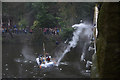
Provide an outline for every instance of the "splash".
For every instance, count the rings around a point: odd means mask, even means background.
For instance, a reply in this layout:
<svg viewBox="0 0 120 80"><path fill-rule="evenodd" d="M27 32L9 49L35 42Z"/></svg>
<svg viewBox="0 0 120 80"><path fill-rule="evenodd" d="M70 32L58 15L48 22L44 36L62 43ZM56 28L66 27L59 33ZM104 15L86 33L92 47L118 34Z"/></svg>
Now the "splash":
<svg viewBox="0 0 120 80"><path fill-rule="evenodd" d="M85 56L85 52L86 48L86 42L83 47L83 49L81 57L81 61L85 61L85 58L84 60Z"/></svg>
<svg viewBox="0 0 120 80"><path fill-rule="evenodd" d="M59 58L57 62L56 66L58 66L60 62L63 58L65 55L65 54L69 52L71 48L75 48L77 44L77 43L79 40L81 35L84 36L90 37L92 34L92 28L91 30L92 26L84 23L79 23L81 24L76 24L72 26L75 30L73 33L73 35L72 40L68 43L69 45L68 44L65 50L64 50L62 54ZM84 51L84 50L83 49L83 51ZM83 53L83 55L84 55L84 54Z"/></svg>
<svg viewBox="0 0 120 80"><path fill-rule="evenodd" d="M33 50L30 46L26 45L24 45L21 53L22 53L23 57L27 60L35 61L36 58L33 54Z"/></svg>

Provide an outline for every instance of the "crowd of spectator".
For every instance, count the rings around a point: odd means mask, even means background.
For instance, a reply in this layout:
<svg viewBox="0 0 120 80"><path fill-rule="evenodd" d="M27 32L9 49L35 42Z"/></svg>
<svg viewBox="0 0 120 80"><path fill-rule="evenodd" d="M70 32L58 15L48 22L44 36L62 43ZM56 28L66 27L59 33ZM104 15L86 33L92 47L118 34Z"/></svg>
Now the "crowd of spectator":
<svg viewBox="0 0 120 80"><path fill-rule="evenodd" d="M25 28L21 29L17 28L7 28L9 29L5 28L2 28L2 32L3 34L9 32L16 33L14 34L26 33L24 34L31 33L32 35L32 29L29 30ZM9 31L8 32L8 30L9 30Z"/></svg>
<svg viewBox="0 0 120 80"><path fill-rule="evenodd" d="M8 27L2 26L2 31L3 35L5 33L11 32L12 33L18 34L23 33L28 34L26 33L31 33L32 35L33 30L28 28L18 27L16 25L12 26L6 26Z"/></svg>
<svg viewBox="0 0 120 80"><path fill-rule="evenodd" d="M7 28L3 26L2 28L2 32L3 34L8 32L8 31L12 33L18 34L23 33L28 34L26 33L31 33L32 34L33 33L33 29L29 29L27 26L26 28L18 27L16 25L12 27L7 27ZM39 32L40 31L45 35L59 35L59 33L63 30L60 28L54 27L56 28L39 28Z"/></svg>
<svg viewBox="0 0 120 80"><path fill-rule="evenodd" d="M63 30L60 28L43 28L42 30L45 35L48 35L46 34L51 35L59 35L59 33Z"/></svg>

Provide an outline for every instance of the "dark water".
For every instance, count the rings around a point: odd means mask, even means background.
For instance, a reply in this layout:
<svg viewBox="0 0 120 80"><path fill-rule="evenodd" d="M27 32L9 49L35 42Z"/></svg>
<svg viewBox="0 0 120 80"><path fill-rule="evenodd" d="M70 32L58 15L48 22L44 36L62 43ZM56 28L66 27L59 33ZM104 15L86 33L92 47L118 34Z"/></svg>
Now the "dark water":
<svg viewBox="0 0 120 80"><path fill-rule="evenodd" d="M25 43L3 43L2 46L2 74L3 78L41 78L45 77L50 78L88 78L90 77L90 73L86 73L85 70L85 63L80 62L80 53L79 47L78 47L74 49L66 55L65 55L64 59L63 59L58 67L56 66L44 69L40 69L37 64L35 60L37 56L41 53L42 53L42 47L41 47L37 45L32 45ZM53 56L56 54L52 54L52 51L55 49L50 47L52 46L48 45L51 46L48 48L47 46L47 51L49 51L52 57ZM77 51L78 49L79 51Z"/></svg>

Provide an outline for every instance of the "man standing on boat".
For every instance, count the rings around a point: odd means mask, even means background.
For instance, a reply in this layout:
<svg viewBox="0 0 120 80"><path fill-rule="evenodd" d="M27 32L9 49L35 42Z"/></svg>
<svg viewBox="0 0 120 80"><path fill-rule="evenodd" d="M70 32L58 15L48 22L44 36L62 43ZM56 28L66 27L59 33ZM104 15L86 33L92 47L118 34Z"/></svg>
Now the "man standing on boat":
<svg viewBox="0 0 120 80"><path fill-rule="evenodd" d="M49 55L46 60L49 62L50 62L50 60Z"/></svg>

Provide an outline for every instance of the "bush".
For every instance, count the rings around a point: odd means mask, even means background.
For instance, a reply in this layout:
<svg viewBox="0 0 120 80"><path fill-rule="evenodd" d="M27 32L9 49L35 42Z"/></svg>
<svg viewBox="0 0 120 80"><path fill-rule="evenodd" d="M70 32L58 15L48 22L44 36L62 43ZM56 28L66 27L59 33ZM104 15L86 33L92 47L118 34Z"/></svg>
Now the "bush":
<svg viewBox="0 0 120 80"><path fill-rule="evenodd" d="M66 40L69 39L67 40L72 39L70 38L74 35L72 35L74 30L72 27L67 27L69 28L65 28L61 29L64 30L60 32L60 37L61 35L62 40Z"/></svg>
<svg viewBox="0 0 120 80"><path fill-rule="evenodd" d="M23 27L24 28L28 25L28 21L27 23L26 19L23 19L19 21L18 24L18 25Z"/></svg>

